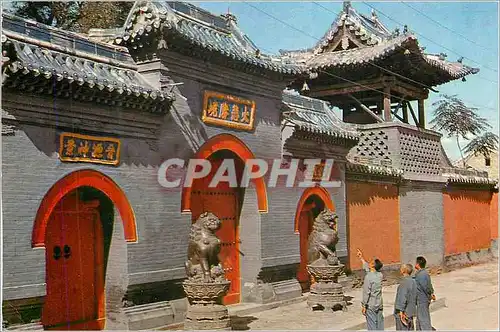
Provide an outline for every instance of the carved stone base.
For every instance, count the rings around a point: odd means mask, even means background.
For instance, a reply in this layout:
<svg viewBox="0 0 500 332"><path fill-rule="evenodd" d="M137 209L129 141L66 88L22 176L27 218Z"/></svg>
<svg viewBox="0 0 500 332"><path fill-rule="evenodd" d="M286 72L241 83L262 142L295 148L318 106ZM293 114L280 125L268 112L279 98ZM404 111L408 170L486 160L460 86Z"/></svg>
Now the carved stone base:
<svg viewBox="0 0 500 332"><path fill-rule="evenodd" d="M310 290L310 294L307 303L310 308L320 307L322 309L334 309L338 307L341 307L343 311L347 311L347 303L344 298L343 289L342 285L338 283L328 282L317 282L312 285Z"/></svg>
<svg viewBox="0 0 500 332"><path fill-rule="evenodd" d="M230 317L226 306L219 304L210 304L206 305L196 304L190 306L187 311L184 326L184 330L231 330Z"/></svg>
<svg viewBox="0 0 500 332"><path fill-rule="evenodd" d="M187 311L184 326L185 330L231 330L230 318L227 307L222 304L222 298L227 292L231 283L226 280L208 283L188 280L183 283L184 289L189 301L190 305Z"/></svg>

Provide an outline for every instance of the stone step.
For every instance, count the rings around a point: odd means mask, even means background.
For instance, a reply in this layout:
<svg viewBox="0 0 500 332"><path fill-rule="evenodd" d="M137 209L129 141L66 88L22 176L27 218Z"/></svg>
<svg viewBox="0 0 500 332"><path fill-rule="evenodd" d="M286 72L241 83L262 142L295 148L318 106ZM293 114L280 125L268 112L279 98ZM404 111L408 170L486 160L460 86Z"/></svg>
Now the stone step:
<svg viewBox="0 0 500 332"><path fill-rule="evenodd" d="M17 325L14 325L7 328L6 330L11 331L43 331L43 327L41 323L42 322L33 322L33 323Z"/></svg>
<svg viewBox="0 0 500 332"><path fill-rule="evenodd" d="M306 301L308 297L308 293L305 293L301 296L280 301L263 304L255 304L253 303L249 304L245 303L233 305L228 306L230 316L245 316L264 311L276 308L301 302Z"/></svg>
<svg viewBox="0 0 500 332"><path fill-rule="evenodd" d="M177 324L183 321L185 317L185 313L187 309L187 299L183 299L168 301L164 301L153 303L128 307L124 311L128 319L128 324L129 330L149 330L164 326L168 326L173 324Z"/></svg>

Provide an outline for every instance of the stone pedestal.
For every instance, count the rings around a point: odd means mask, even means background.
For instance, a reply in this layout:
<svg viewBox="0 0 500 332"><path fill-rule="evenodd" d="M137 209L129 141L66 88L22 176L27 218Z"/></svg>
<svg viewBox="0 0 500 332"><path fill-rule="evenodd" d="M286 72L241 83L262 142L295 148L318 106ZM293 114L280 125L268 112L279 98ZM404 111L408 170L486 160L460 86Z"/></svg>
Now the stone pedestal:
<svg viewBox="0 0 500 332"><path fill-rule="evenodd" d="M222 297L229 291L230 281L215 282L207 283L203 282L185 281L183 287L190 304L186 314L184 325L185 330L231 330L230 318L227 307L222 304Z"/></svg>
<svg viewBox="0 0 500 332"><path fill-rule="evenodd" d="M344 265L338 264L339 265L316 266L308 265L307 270L313 277L316 282L311 286L310 293L308 300L308 307L313 308L318 307L322 309L333 309L340 307L342 310L347 311L347 303L344 298L343 287L338 281L338 276L344 271Z"/></svg>

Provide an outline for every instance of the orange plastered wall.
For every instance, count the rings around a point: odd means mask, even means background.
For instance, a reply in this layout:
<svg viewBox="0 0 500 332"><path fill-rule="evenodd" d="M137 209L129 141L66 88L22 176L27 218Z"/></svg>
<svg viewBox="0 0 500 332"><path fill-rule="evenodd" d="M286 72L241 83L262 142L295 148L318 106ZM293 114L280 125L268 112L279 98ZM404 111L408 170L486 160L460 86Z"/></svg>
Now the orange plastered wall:
<svg viewBox="0 0 500 332"><path fill-rule="evenodd" d="M348 249L349 269L356 270L362 267L361 263L356 255L356 248L361 249L366 259L377 257L386 265L400 262L399 194L397 186L390 184L364 183L362 182L348 181L346 186L347 208Z"/></svg>
<svg viewBox="0 0 500 332"><path fill-rule="evenodd" d="M498 237L498 193L493 193L491 203L490 217L490 221L491 239L497 239Z"/></svg>
<svg viewBox="0 0 500 332"><path fill-rule="evenodd" d="M443 202L444 226L445 252L446 255L461 253L479 249L484 249L490 247L491 233L490 208L491 194L489 191L477 191L461 189L462 190L451 190L444 193Z"/></svg>

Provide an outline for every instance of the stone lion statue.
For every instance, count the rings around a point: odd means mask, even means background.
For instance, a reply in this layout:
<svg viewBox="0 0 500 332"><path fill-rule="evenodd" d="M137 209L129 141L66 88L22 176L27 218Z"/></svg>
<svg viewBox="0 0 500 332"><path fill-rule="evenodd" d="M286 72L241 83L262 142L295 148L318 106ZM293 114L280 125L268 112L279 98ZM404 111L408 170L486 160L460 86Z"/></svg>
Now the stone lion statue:
<svg viewBox="0 0 500 332"><path fill-rule="evenodd" d="M185 264L187 276L191 279L207 282L213 282L219 279L223 279L224 271L220 263L218 255L220 251L221 244L215 233L221 226L221 221L217 216L210 212L203 212L198 218L191 228L190 236L188 246L188 259Z"/></svg>
<svg viewBox="0 0 500 332"><path fill-rule="evenodd" d="M311 233L308 240L308 263L311 265L322 265L326 264L331 265L336 265L340 263L337 257L335 247L339 239L337 229L338 216L332 211L328 209L324 209L315 219L312 232Z"/></svg>

